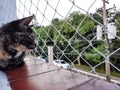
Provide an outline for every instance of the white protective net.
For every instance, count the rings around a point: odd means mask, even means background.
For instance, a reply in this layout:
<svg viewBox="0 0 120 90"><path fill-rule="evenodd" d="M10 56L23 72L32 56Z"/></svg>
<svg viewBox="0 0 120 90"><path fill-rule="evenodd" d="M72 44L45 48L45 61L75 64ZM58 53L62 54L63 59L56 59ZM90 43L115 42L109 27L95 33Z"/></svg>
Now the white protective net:
<svg viewBox="0 0 120 90"><path fill-rule="evenodd" d="M64 60L70 64L73 69L77 71L82 70L84 70L88 72L84 74L93 75L93 76L97 75L100 76L102 73L102 75L107 74L107 78L108 80L110 75L111 75L115 77L119 80L120 74L120 65L119 60L120 60L119 56L120 48L120 25L119 27L120 19L120 13L119 8L120 0L110 0L105 2L107 10L105 10L106 12L106 21L107 22L103 23L103 11L103 1L105 0L16 0L17 8L17 17L20 18L28 16L34 14L36 18L34 19L33 23L35 26L34 28L37 46L37 48L31 54L36 56L40 55L44 58L48 58L48 46L53 46L53 58L56 59L60 59ZM107 34L106 36L106 31L103 30L107 30ZM13 12L8 12L11 13ZM108 36L107 38L105 37Z"/></svg>

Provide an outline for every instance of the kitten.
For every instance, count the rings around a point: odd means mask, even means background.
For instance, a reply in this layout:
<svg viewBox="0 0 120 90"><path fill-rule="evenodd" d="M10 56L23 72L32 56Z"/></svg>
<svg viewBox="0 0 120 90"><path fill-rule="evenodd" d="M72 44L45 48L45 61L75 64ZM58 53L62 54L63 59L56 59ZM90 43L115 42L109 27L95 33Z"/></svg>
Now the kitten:
<svg viewBox="0 0 120 90"><path fill-rule="evenodd" d="M23 63L24 65L24 61L23 60L27 51L34 49L35 47L34 34L32 29L29 25L30 21L31 22L33 18L33 16L30 16L28 17L14 21L11 22L6 24L0 28L0 69L12 69L22 65Z"/></svg>

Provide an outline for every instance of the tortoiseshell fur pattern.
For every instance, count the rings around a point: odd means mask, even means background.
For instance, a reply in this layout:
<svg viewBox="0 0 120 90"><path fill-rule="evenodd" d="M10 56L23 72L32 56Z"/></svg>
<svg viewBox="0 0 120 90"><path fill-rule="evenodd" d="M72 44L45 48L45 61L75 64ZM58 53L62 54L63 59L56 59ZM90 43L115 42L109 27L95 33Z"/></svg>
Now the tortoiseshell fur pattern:
<svg viewBox="0 0 120 90"><path fill-rule="evenodd" d="M15 68L24 64L24 61L23 60L26 54L26 52L27 52L35 48L35 44L34 35L33 31L29 24L32 21L33 17L34 16L31 16L21 19L16 20L8 23L1 27L0 30L0 69L11 69Z"/></svg>

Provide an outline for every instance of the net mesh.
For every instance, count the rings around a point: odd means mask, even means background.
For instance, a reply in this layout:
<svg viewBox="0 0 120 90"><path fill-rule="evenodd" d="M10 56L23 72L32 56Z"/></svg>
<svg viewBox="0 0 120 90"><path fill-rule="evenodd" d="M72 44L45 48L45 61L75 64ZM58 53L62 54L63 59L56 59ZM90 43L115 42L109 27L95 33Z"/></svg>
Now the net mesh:
<svg viewBox="0 0 120 90"><path fill-rule="evenodd" d="M82 70L84 70L88 72L84 74L91 74L101 76L101 73L104 74L108 71L105 70L106 63L110 64L111 72L111 74L117 73L118 77L120 76L120 65L119 60L120 44L120 33L119 28L120 28L119 24L120 16L119 7L114 8L116 7L112 4L119 5L120 1L118 0L112 2L112 0L109 0L109 4L107 4L107 8L112 8L108 10L107 11L107 19L109 23L114 22L117 28L116 30L117 34L113 34L116 32L114 31L112 32L108 30L108 33L114 38L108 40L109 48L109 52L106 52L105 48L104 30L103 32L104 26L106 29L106 27L103 23L102 8L103 4L102 0L92 0L94 1L88 0L36 0L16 0L17 8L17 17L20 18L28 16L34 14L35 16L33 23L35 25L34 29L37 46L32 52L32 55L39 56L39 55L43 57L44 58L48 58L48 46L53 46L53 57L56 61L56 59L60 59L64 60L70 64L73 69L77 71ZM97 25L101 28L103 28L99 33L97 30ZM106 59L106 57L107 58L111 59L107 63Z"/></svg>

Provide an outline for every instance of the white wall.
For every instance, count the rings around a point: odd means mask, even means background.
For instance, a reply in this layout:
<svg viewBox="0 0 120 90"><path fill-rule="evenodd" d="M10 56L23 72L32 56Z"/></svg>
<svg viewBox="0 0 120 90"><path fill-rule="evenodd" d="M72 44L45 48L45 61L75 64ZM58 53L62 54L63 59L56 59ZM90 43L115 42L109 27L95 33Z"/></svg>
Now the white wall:
<svg viewBox="0 0 120 90"><path fill-rule="evenodd" d="M13 20L17 19L16 8L16 0L0 0L0 26L7 23L8 22L12 21Z"/></svg>

